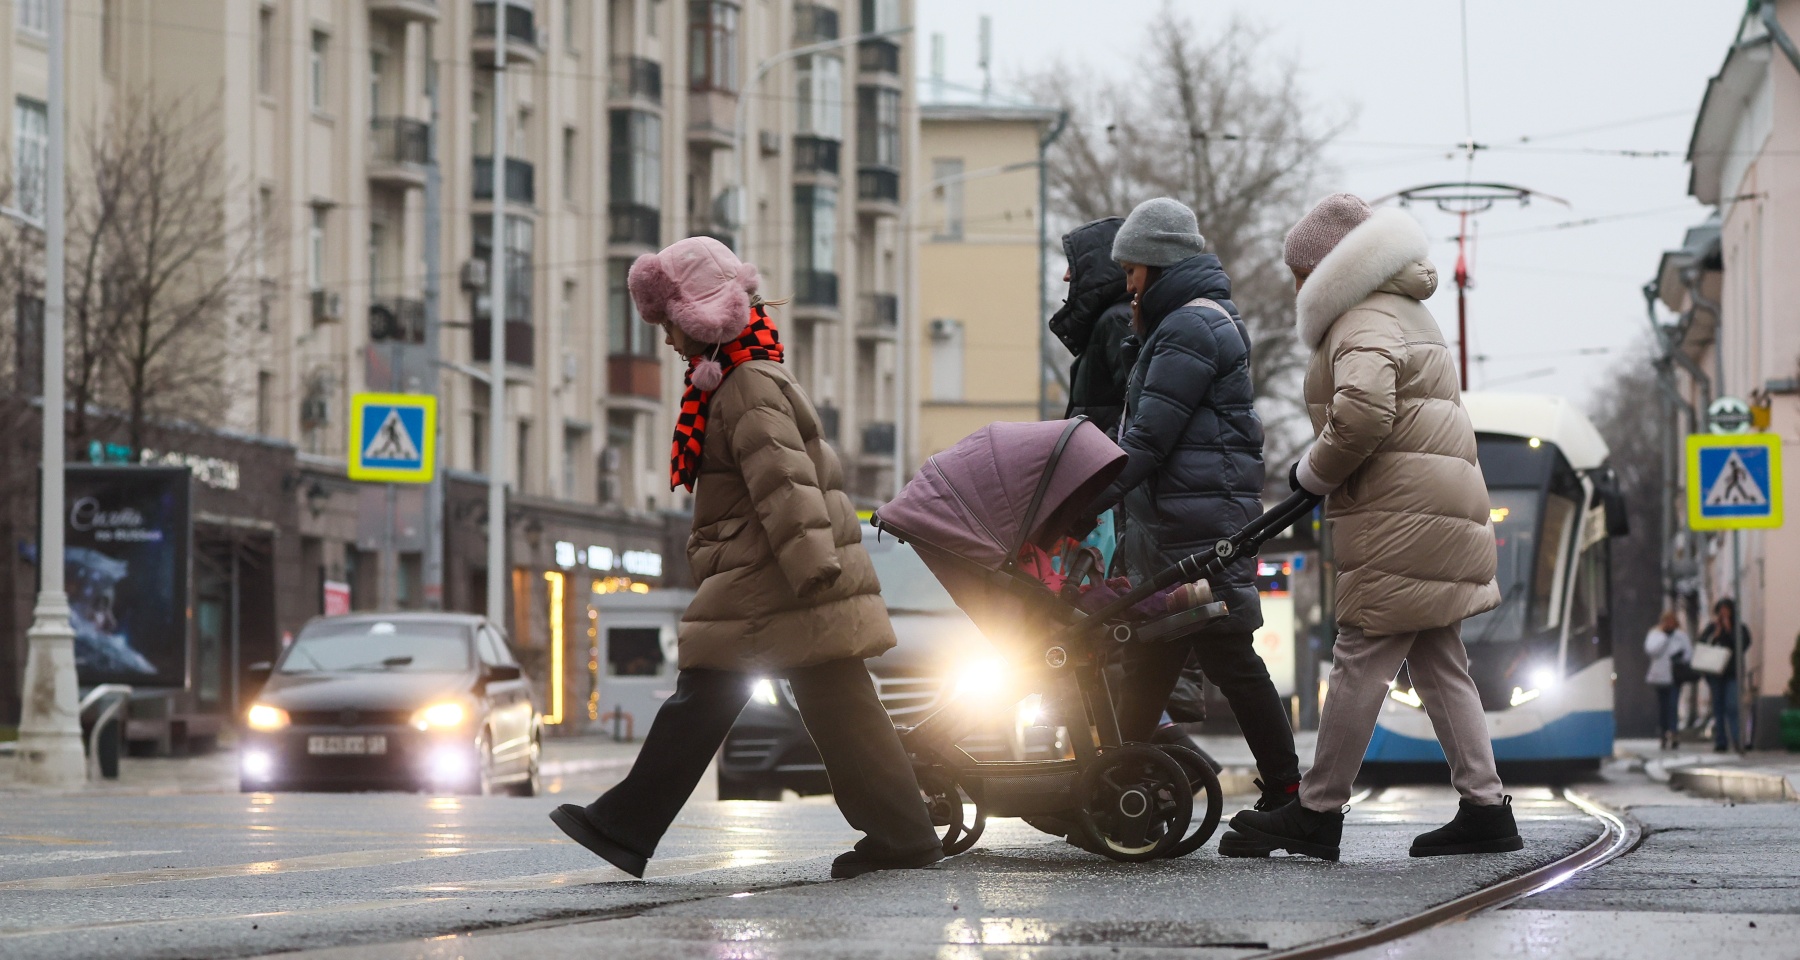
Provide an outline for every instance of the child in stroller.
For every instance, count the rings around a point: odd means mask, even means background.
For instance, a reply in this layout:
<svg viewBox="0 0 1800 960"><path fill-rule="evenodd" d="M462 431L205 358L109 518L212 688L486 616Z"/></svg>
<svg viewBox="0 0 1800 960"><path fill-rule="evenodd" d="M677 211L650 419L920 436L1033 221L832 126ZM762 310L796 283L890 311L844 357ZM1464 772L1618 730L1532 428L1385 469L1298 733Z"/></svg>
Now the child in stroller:
<svg viewBox="0 0 1800 960"><path fill-rule="evenodd" d="M1070 547L1066 535L1123 467L1126 454L1082 417L1064 421L992 424L929 459L898 497L877 511L875 527L911 545L961 608L1006 653L1021 676L1011 703L1033 692L1070 707L1061 718L1074 758L1023 762L978 762L954 745L981 720L983 706L955 699L902 735L949 854L966 850L977 841L989 815L1073 824L1075 843L1119 861L1137 861L1184 855L1202 846L1218 827L1223 793L1213 769L1198 753L1178 744L1122 744L1103 669L1111 644L1172 639L1225 614L1224 604L1213 601L1206 580L1221 574L1226 563L1309 513L1318 499L1300 493L1209 550L1190 557L1138 585L1104 580L1092 552Z"/></svg>

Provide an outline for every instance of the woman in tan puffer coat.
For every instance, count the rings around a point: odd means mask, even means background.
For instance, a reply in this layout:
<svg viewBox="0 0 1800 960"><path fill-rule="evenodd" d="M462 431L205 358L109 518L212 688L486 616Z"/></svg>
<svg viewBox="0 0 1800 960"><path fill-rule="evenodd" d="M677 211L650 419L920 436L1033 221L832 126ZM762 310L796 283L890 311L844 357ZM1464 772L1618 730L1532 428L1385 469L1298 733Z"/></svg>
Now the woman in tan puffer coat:
<svg viewBox="0 0 1800 960"><path fill-rule="evenodd" d="M1436 321L1422 303L1437 289L1425 233L1407 213L1394 209L1375 211L1354 195L1338 194L1321 201L1288 235L1284 258L1296 277L1299 338L1314 352L1303 387L1317 439L1290 473L1293 486L1324 497L1337 567L1337 635L1328 698L1322 715L1313 766L1302 779L1299 802L1271 812L1245 811L1232 819L1233 830L1283 849L1336 861L1345 805L1390 685L1403 661L1450 763L1452 779L1463 800L1453 823L1414 839L1412 856L1517 850L1522 846L1495 765L1479 695L1469 675L1459 629L1462 620L1498 606L1495 542L1473 428L1461 400L1454 361Z"/></svg>
<svg viewBox="0 0 1800 960"><path fill-rule="evenodd" d="M862 661L894 646L894 635L836 455L825 442L818 413L782 363L784 350L757 289L757 271L716 240L698 236L637 260L629 274L630 293L645 321L656 323L689 367L672 449L671 486L695 490L693 529L687 550L698 588L680 626L677 689L659 710L627 778L589 805L563 804L550 817L570 837L626 872L638 877L748 701L757 675L784 677L823 762L839 809L866 837L832 864L833 878L848 878L875 870L926 866L943 855L908 759Z"/></svg>

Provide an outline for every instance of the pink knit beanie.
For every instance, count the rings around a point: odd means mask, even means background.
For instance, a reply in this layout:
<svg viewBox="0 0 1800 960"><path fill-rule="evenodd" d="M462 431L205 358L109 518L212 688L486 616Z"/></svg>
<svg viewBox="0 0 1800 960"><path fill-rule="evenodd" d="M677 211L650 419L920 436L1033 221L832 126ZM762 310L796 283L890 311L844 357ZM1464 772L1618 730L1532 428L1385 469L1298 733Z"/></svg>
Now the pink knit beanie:
<svg viewBox="0 0 1800 960"><path fill-rule="evenodd" d="M729 248L711 237L692 237L678 241L658 253L641 256L633 264L628 275L628 288L641 316L654 324L673 323L690 337L703 342L719 344L731 342L742 335L750 320L750 294L757 291L759 280L755 266L741 262Z"/></svg>
<svg viewBox="0 0 1800 960"><path fill-rule="evenodd" d="M1337 193L1323 199L1297 223L1287 235L1284 244L1284 263L1295 273L1311 273L1343 238L1372 215L1372 209L1364 200L1350 193Z"/></svg>

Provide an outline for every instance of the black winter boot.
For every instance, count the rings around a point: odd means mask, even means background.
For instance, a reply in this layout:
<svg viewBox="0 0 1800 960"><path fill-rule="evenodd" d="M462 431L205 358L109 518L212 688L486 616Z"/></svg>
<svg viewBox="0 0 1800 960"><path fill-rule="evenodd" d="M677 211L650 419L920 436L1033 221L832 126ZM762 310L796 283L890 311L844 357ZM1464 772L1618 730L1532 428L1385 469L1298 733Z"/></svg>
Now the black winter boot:
<svg viewBox="0 0 1800 960"><path fill-rule="evenodd" d="M1333 862L1338 861L1344 815L1341 811L1325 813L1311 810L1296 802L1291 802L1272 811L1249 810L1238 812L1230 822L1232 830L1248 840L1262 843L1272 849L1280 849Z"/></svg>
<svg viewBox="0 0 1800 960"><path fill-rule="evenodd" d="M887 870L924 868L945 859L941 848L934 848L910 856L891 858L876 858L855 850L839 855L833 862L830 875L834 879L851 879L872 872Z"/></svg>
<svg viewBox="0 0 1800 960"><path fill-rule="evenodd" d="M1410 856L1419 857L1519 851L1523 848L1523 841L1517 830L1511 806L1511 798L1508 794L1499 804L1483 806L1462 798L1456 816L1449 824L1416 837L1409 851Z"/></svg>
<svg viewBox="0 0 1800 960"><path fill-rule="evenodd" d="M1269 856L1274 848L1267 844L1252 840L1232 830L1227 830L1220 838L1218 849L1222 856L1234 858L1260 858ZM1266 784L1260 779L1253 781L1262 793L1253 809L1264 812L1272 811L1297 801L1299 782L1284 784Z"/></svg>

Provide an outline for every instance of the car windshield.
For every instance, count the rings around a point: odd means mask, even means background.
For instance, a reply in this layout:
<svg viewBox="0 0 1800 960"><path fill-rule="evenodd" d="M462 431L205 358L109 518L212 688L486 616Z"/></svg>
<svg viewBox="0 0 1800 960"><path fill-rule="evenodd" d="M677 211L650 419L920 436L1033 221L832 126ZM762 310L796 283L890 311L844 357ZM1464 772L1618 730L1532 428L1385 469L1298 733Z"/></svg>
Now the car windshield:
<svg viewBox="0 0 1800 960"><path fill-rule="evenodd" d="M865 529L864 543L870 555L881 585L883 597L890 612L925 613L945 613L959 610L953 600L910 546L902 544L890 537L880 537Z"/></svg>
<svg viewBox="0 0 1800 960"><path fill-rule="evenodd" d="M471 668L469 630L463 624L395 621L355 621L312 625L303 632L282 658L279 672L285 674L324 672L401 672L426 673L462 672Z"/></svg>

